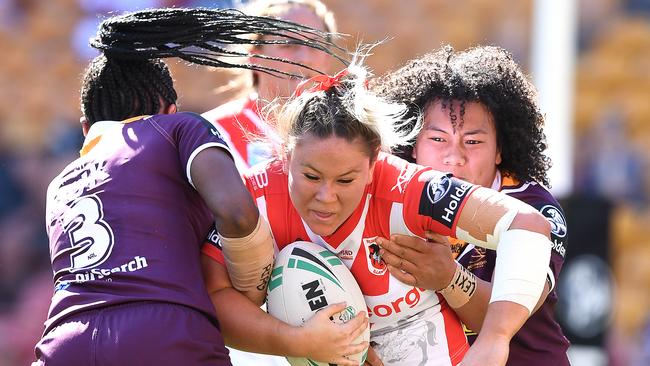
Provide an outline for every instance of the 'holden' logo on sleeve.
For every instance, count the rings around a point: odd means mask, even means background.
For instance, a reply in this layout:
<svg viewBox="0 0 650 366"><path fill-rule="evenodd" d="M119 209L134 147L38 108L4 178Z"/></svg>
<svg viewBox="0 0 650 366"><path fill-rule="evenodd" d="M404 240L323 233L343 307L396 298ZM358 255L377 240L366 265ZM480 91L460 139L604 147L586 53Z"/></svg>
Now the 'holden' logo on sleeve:
<svg viewBox="0 0 650 366"><path fill-rule="evenodd" d="M461 204L469 192L472 185L448 176L444 175L439 177L431 179L425 186L420 199L419 210L419 214L429 216L437 222L451 229L459 210Z"/></svg>

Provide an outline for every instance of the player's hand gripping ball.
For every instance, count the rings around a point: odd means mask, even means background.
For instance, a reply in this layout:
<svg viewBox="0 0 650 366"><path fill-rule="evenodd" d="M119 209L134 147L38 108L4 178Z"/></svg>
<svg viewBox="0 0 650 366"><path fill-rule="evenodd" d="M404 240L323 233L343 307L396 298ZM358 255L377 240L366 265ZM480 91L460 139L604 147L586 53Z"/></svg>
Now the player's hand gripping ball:
<svg viewBox="0 0 650 366"><path fill-rule="evenodd" d="M346 309L334 315L333 319L334 323L344 323L353 318L360 311L366 311L366 304L362 293L356 281L350 271L336 255L324 248L311 242L297 241L285 247L279 254L275 262L268 288L267 307L270 314L279 319L294 326L301 326L319 310L334 303L346 302ZM294 366L329 366L325 363L317 362L306 358L286 357L290 364ZM367 355L367 351L348 356L349 359L358 361L362 366ZM363 341L369 341L369 328L352 343L359 343Z"/></svg>

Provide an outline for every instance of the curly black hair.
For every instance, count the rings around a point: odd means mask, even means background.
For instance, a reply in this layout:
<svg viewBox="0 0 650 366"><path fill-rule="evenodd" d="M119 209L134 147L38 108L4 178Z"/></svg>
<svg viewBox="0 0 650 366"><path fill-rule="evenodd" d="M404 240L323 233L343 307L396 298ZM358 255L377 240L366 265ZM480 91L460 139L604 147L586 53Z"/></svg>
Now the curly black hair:
<svg viewBox="0 0 650 366"><path fill-rule="evenodd" d="M408 118L418 115L422 118L422 113L432 102L437 102L461 101L460 121L455 121L457 112L450 108L453 123L462 123L464 102L477 102L485 106L493 117L497 134L497 144L501 152L502 161L498 167L501 172L520 181L536 181L550 187L547 172L551 165L550 158L543 153L547 147L545 135L543 131L544 119L536 100L537 93L535 88L514 60L509 52L501 48L492 46L481 46L462 51L455 51L452 47L447 45L434 52L408 62L404 66L373 81L372 88L377 94L391 101L405 103L409 108ZM396 153L411 162L413 144ZM406 128L415 128L413 123Z"/></svg>

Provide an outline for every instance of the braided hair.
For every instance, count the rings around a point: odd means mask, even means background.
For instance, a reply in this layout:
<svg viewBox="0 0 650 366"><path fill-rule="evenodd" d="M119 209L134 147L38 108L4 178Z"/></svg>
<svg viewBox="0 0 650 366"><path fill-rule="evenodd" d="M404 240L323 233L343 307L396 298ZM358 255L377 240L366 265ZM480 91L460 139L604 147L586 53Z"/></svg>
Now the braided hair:
<svg viewBox="0 0 650 366"><path fill-rule="evenodd" d="M81 92L81 105L83 114L90 124L100 120L122 120L133 116L157 113L161 106L176 103L177 96L168 67L160 58L176 57L194 64L225 68L240 68L260 71L279 76L297 76L270 67L248 63L240 63L231 60L253 57L274 60L295 65L318 72L307 66L290 60L251 53L233 48L238 45L277 45L294 44L306 46L328 53L346 65L345 60L335 52L343 50L330 41L327 33L290 22L266 17L250 16L233 9L202 9L163 8L138 11L109 18L101 22L96 36L90 40L90 45L102 52L89 65L84 73Z"/></svg>
<svg viewBox="0 0 650 366"><path fill-rule="evenodd" d="M485 106L493 118L497 135L497 144L500 150L502 161L498 168L503 174L511 176L520 181L536 181L549 187L547 172L551 165L550 158L543 154L547 147L543 130L544 118L537 103L537 93L535 88L512 58L511 54L502 48L490 46L481 46L462 51L456 51L450 46L445 46L434 52L410 61L399 69L373 81L372 88L377 94L392 101L408 104L409 110L407 117L418 116L422 119L422 112L431 104L438 101L448 109L453 126L463 123L464 107L467 102L477 102ZM398 155L412 162L413 144L402 148ZM459 101L460 107L458 111L454 110L452 101ZM408 128L416 128L412 121Z"/></svg>

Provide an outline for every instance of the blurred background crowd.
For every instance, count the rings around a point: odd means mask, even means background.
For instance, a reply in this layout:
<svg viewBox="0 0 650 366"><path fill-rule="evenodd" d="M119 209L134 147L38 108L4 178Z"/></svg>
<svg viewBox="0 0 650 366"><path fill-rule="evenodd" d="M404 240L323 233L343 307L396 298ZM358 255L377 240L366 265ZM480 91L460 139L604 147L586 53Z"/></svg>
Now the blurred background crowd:
<svg viewBox="0 0 650 366"><path fill-rule="evenodd" d="M576 365L650 365L650 168L650 0L579 0L578 5L577 53L573 86L573 188L562 200L566 211L570 234L567 263L561 277L559 317L574 345ZM79 88L82 69L95 54L87 45L99 22L107 16L129 10L166 6L189 7L236 7L247 1L187 0L1 0L0 5L0 169L0 366L29 364L33 357L33 346L41 334L53 288L44 220L45 193L48 182L77 155L83 138L79 124ZM377 75L396 68L408 60L447 43L460 50L477 44L495 44L510 50L517 62L530 70L531 35L534 1L482 0L323 0L336 16L339 32L350 35L341 40L351 50L359 40L368 43L387 39L367 61ZM170 62L183 109L202 113L232 98L238 89L228 83L233 75Z"/></svg>

